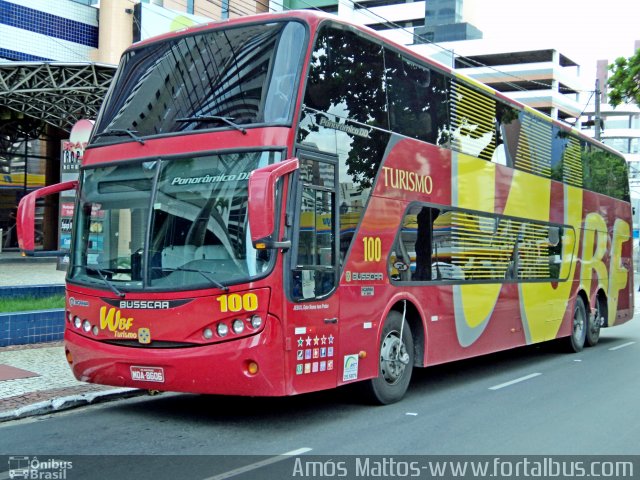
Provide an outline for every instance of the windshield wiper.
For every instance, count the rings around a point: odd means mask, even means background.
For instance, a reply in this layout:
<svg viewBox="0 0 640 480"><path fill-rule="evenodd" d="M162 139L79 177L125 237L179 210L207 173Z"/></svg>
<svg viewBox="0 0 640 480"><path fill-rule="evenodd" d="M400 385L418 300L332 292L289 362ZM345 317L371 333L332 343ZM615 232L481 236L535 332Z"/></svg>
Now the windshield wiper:
<svg viewBox="0 0 640 480"><path fill-rule="evenodd" d="M198 273L213 284L213 285L222 290L226 292L229 290L229 287L222 284L206 273L215 273L213 272L208 272L196 269L185 268L181 267L174 268L162 267L152 267L152 269L157 270L168 271L173 272L178 271Z"/></svg>
<svg viewBox="0 0 640 480"><path fill-rule="evenodd" d="M130 136L134 140L143 145L146 143L142 138L137 135L138 131L127 129L109 129L97 134L92 137L97 138L109 136Z"/></svg>
<svg viewBox="0 0 640 480"><path fill-rule="evenodd" d="M197 121L204 122L211 122L220 121L226 124L239 131L244 135L248 134L247 133L246 129L239 125L233 122L234 118L232 117L221 116L211 115L197 115L195 116L180 118L176 119L177 122L193 122Z"/></svg>
<svg viewBox="0 0 640 480"><path fill-rule="evenodd" d="M121 291L110 282L104 274L104 273L113 274L113 272L109 270L103 270L98 268L85 266L85 271L93 271L97 273L100 278L109 288L112 292L121 298L125 298L125 294Z"/></svg>

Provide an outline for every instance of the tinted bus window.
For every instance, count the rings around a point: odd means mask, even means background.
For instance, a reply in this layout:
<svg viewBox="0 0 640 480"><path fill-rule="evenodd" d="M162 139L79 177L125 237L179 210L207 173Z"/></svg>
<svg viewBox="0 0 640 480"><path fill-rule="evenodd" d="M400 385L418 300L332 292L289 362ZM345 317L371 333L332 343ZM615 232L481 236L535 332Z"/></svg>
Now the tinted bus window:
<svg viewBox="0 0 640 480"><path fill-rule="evenodd" d="M338 157L338 209L340 216L340 248L341 260L345 256L354 237L355 230L365 209L390 136L381 128L388 129L388 123L382 49L379 45L355 34L344 30L324 26L319 33L310 63L303 111L297 136L298 145Z"/></svg>
<svg viewBox="0 0 640 480"><path fill-rule="evenodd" d="M404 216L396 243L389 259L389 274L392 279L398 281L481 281L488 282L554 280L565 280L569 274L575 239L575 232L569 227L519 219L497 215L491 215L423 205L412 205Z"/></svg>
<svg viewBox="0 0 640 480"><path fill-rule="evenodd" d="M315 110L335 114L363 124L388 129L388 120L384 80L383 53L381 46L348 31L325 27L320 30L312 56L304 105Z"/></svg>
<svg viewBox="0 0 640 480"><path fill-rule="evenodd" d="M551 123L536 116L529 113L523 113L521 116L520 135L515 160L515 168L531 173L545 177L550 179L551 173L552 132Z"/></svg>
<svg viewBox="0 0 640 480"><path fill-rule="evenodd" d="M597 146L582 142L582 153L583 177L584 187L593 191L607 195L628 202L630 199L629 193L628 168L624 159Z"/></svg>
<svg viewBox="0 0 640 480"><path fill-rule="evenodd" d="M551 169L551 178L579 188L583 186L583 177L580 141L568 132L556 126L553 126L552 160Z"/></svg>
<svg viewBox="0 0 640 480"><path fill-rule="evenodd" d="M496 101L491 97L470 87L454 79L451 83L450 97L451 117L451 149L489 161L493 159L496 144L495 137Z"/></svg>
<svg viewBox="0 0 640 480"><path fill-rule="evenodd" d="M443 74L415 63L389 50L385 50L385 61L387 81L390 125L392 131L420 140L435 144L442 144L446 142L448 127L448 81Z"/></svg>
<svg viewBox="0 0 640 480"><path fill-rule="evenodd" d="M142 136L225 127L229 128L228 124L214 116L224 116L237 124L278 123L289 121L295 96L291 95L299 71L305 35L305 26L296 22L254 25L206 32L147 45L125 53L104 109L99 117L96 132L106 135L96 138L97 143L113 142L116 134L108 135L109 131L129 129ZM128 135L119 137L131 141Z"/></svg>

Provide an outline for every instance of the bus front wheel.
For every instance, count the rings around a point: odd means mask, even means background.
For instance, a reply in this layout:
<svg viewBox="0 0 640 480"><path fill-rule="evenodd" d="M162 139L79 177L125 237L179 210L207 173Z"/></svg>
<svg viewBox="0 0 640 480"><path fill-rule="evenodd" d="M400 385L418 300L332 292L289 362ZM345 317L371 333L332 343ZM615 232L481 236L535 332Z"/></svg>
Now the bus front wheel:
<svg viewBox="0 0 640 480"><path fill-rule="evenodd" d="M370 380L366 383L368 398L375 403L386 405L399 401L404 395L408 388L411 378L414 362L414 347L412 333L409 325L399 312L392 311L385 321L382 332L379 350L379 373L377 377Z"/></svg>
<svg viewBox="0 0 640 480"><path fill-rule="evenodd" d="M578 297L575 303L571 334L568 339L567 345L570 352L574 352L577 353L583 350L585 343L588 325L587 312L584 301L581 297Z"/></svg>

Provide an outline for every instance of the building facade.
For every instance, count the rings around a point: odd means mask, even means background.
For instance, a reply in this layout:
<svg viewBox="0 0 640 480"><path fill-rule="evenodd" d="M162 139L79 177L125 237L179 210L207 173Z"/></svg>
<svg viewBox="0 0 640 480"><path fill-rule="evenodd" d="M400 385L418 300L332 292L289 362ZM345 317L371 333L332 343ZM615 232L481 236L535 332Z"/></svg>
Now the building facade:
<svg viewBox="0 0 640 480"><path fill-rule="evenodd" d="M410 47L419 53L441 62L468 76L488 85L522 103L539 110L555 119L571 122L580 115L584 107L581 95L589 88L580 77L580 66L568 57L554 48L522 49L505 49L504 45L494 44L485 40L471 40L459 42L447 42L436 45L414 45Z"/></svg>
<svg viewBox="0 0 640 480"><path fill-rule="evenodd" d="M420 27L415 30L414 43L445 42L479 39L483 37L482 32L472 24L467 21L472 15L468 9L465 12L463 0L431 0L426 3L424 27Z"/></svg>
<svg viewBox="0 0 640 480"><path fill-rule="evenodd" d="M599 140L622 153L628 161L631 199L634 210L634 245L636 257L640 256L640 106L631 103L623 104L613 107L608 102L608 93L607 82L609 74L608 66L612 61L605 59L597 61L596 72L600 93L599 100L600 106L596 110L595 97L590 101L582 120L583 130L588 136L596 137L596 122L600 123ZM640 48L640 39L633 44L636 51ZM640 271L640 260L636 267Z"/></svg>
<svg viewBox="0 0 640 480"><path fill-rule="evenodd" d="M29 0L0 0L0 61L53 61L76 62L91 59L98 46L98 17L96 9L83 3L71 1Z"/></svg>
<svg viewBox="0 0 640 480"><path fill-rule="evenodd" d="M366 26L378 31L388 38L398 43L405 44L413 43L414 31L417 27L424 27L425 10L427 2L423 0L416 1L412 0L269 0L269 10L275 12L298 9L309 9L320 10L337 15L342 19Z"/></svg>
<svg viewBox="0 0 640 480"><path fill-rule="evenodd" d="M78 119L94 117L123 51L135 41L198 23L264 12L269 7L261 0L62 0L0 0L0 94L0 137L0 249L16 249L15 213L18 202L29 191L59 181L62 140L69 138L69 130ZM38 238L46 249L55 249L57 245L57 203L48 199L39 209Z"/></svg>

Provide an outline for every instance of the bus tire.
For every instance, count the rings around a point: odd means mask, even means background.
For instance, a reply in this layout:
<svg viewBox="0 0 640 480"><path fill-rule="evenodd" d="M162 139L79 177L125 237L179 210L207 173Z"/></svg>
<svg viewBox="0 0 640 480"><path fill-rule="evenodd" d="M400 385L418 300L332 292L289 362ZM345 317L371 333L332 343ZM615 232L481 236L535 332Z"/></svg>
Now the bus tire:
<svg viewBox="0 0 640 480"><path fill-rule="evenodd" d="M575 303L571 329L571 335L568 337L567 346L570 352L577 353L583 350L586 340L588 317L584 301L581 297L578 296Z"/></svg>
<svg viewBox="0 0 640 480"><path fill-rule="evenodd" d="M379 367L379 372L378 376L366 382L366 391L368 399L374 403L384 405L394 403L402 399L408 388L411 378L414 362L414 347L412 334L408 322L404 320L404 327L402 327L403 321L402 315L396 311L391 311L385 321L382 331L378 357ZM399 337L402 330L402 339Z"/></svg>
<svg viewBox="0 0 640 480"><path fill-rule="evenodd" d="M596 309L593 315L588 315L587 327L586 336L586 345L590 347L594 346L598 343L603 319L605 314L604 311L606 305L602 299L599 296L596 301Z"/></svg>

